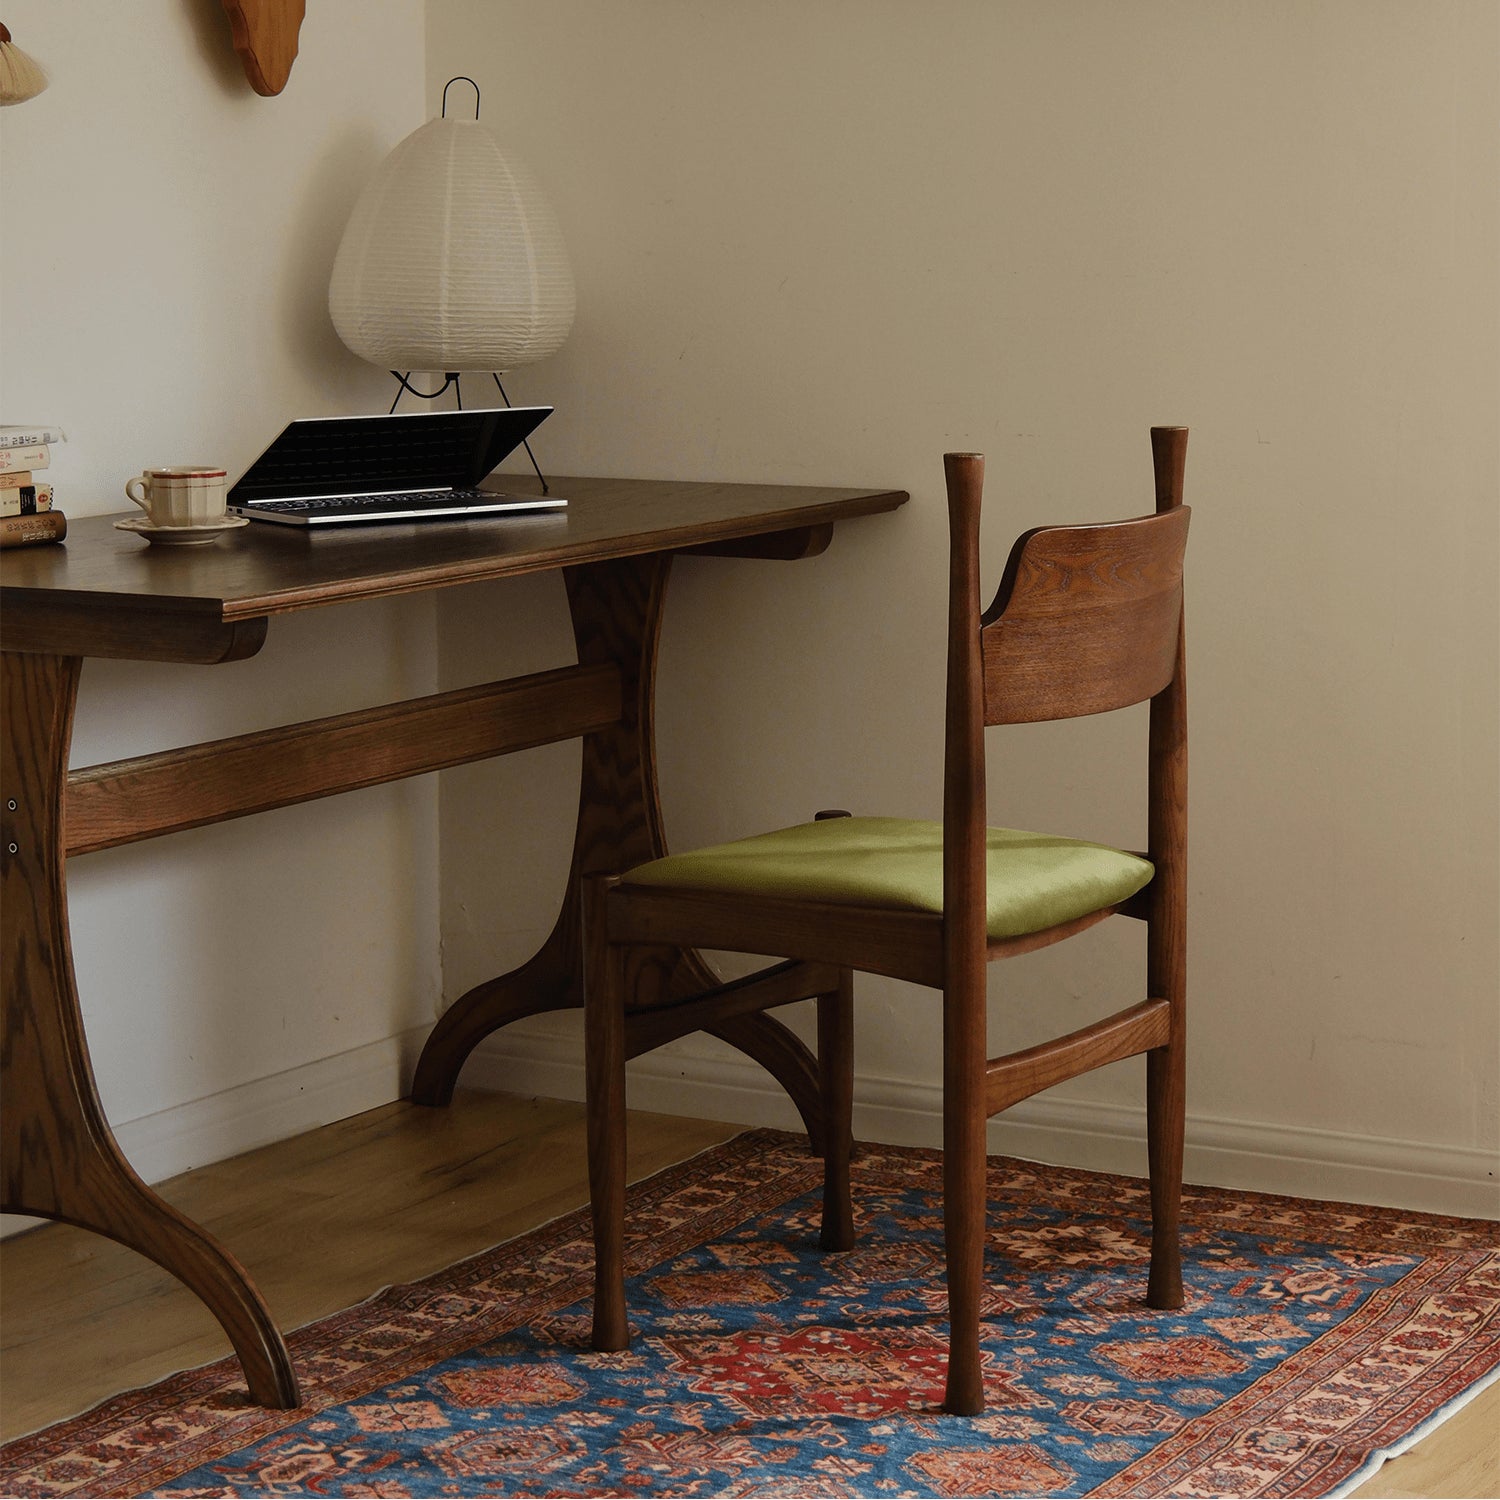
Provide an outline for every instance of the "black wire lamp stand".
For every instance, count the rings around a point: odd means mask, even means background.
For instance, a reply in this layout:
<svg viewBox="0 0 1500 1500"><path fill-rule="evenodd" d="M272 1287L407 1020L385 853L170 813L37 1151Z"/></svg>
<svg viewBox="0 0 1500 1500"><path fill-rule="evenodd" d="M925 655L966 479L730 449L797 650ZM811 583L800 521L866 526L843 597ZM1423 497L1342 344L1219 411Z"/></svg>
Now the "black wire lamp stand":
<svg viewBox="0 0 1500 1500"><path fill-rule="evenodd" d="M399 384L389 412L394 413L402 395L408 393L417 398L429 401L438 399L451 388L454 392L457 409L463 410L461 372L452 371L444 372L443 384L431 392L421 390L411 383L412 371L403 372L392 370L391 374ZM449 80L443 91L441 117L446 118L448 90L457 82L467 82L475 89L475 121L480 117L480 90L475 80L461 74ZM550 493L547 481L533 453L528 440L523 440L523 446L541 484L543 494ZM491 371L491 375L507 408L512 406L498 372Z"/></svg>
<svg viewBox="0 0 1500 1500"><path fill-rule="evenodd" d="M446 372L442 386L431 392L422 391L412 384L409 378L413 372L399 372L392 369L391 374L399 384L389 412L394 413L402 395L408 393L422 400L436 400L452 387L455 394L457 409L463 410L463 404L460 372ZM550 493L548 483L536 460L528 440L523 439L523 446L541 484L543 495ZM506 407L512 406L498 373L490 372Z"/></svg>

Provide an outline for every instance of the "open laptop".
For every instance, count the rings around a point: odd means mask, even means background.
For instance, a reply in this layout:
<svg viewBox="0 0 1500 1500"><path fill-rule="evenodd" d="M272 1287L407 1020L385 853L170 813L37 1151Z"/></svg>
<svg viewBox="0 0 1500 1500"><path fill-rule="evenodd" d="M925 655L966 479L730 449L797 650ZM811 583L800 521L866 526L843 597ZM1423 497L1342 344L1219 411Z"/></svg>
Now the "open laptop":
<svg viewBox="0 0 1500 1500"><path fill-rule="evenodd" d="M466 516L563 508L564 498L503 493L478 488L479 483L553 411L550 407L509 408L318 418L292 421L228 492L228 512L282 525L314 526Z"/></svg>

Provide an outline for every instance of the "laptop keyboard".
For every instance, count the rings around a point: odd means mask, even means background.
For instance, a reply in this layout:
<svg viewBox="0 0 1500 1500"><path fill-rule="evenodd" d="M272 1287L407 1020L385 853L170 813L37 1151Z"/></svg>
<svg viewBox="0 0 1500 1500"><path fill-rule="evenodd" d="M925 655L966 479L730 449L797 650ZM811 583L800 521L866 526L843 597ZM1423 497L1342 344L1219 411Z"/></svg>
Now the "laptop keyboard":
<svg viewBox="0 0 1500 1500"><path fill-rule="evenodd" d="M478 501L489 497L486 492L478 490L435 490L394 495L364 495L317 497L281 502L255 502L253 509L260 511L299 513L321 510L358 508L389 509L427 502Z"/></svg>

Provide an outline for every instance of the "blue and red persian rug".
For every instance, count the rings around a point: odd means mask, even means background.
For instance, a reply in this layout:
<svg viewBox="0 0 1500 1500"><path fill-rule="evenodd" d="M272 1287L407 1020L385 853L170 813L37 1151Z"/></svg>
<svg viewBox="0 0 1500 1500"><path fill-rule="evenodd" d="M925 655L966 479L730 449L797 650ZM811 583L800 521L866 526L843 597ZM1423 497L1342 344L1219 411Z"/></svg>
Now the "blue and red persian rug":
<svg viewBox="0 0 1500 1500"><path fill-rule="evenodd" d="M759 1130L670 1169L632 1191L632 1351L600 1356L587 1349L591 1255L586 1211L573 1214L431 1277L305 1327L290 1338L307 1405L292 1413L250 1407L233 1360L182 1373L0 1449L0 1493L25 1496L1306 1496L1339 1495L1495 1374L1500 1363L1500 1227L1490 1223L1206 1189L1189 1190L1184 1204L1187 1304L1178 1314L1144 1308L1149 1219L1141 1182L996 1158L991 1163L985 1414L965 1420L939 1412L945 1344L938 1153L867 1146L855 1163L859 1248L837 1255L817 1250L819 1166L799 1138Z"/></svg>

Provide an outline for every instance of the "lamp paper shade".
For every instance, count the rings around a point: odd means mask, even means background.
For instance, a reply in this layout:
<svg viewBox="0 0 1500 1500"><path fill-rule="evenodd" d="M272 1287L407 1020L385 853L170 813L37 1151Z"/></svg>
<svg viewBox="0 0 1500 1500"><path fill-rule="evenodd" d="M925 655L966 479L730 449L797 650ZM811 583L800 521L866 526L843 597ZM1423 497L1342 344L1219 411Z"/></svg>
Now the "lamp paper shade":
<svg viewBox="0 0 1500 1500"><path fill-rule="evenodd" d="M330 313L339 336L354 353L388 370L442 372L503 371L552 355L567 339L575 312L575 287L557 219L527 167L502 149L492 132L477 120L432 119L398 144L377 170L356 203L335 258L329 290Z"/></svg>

